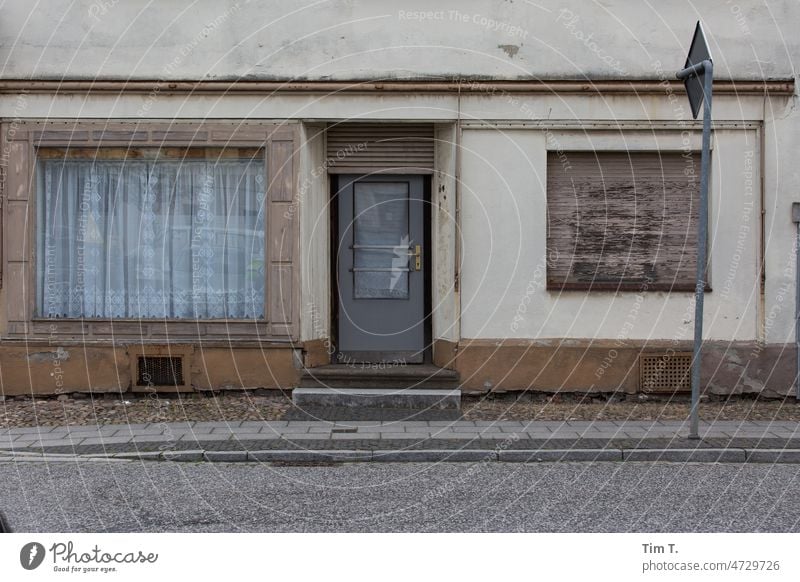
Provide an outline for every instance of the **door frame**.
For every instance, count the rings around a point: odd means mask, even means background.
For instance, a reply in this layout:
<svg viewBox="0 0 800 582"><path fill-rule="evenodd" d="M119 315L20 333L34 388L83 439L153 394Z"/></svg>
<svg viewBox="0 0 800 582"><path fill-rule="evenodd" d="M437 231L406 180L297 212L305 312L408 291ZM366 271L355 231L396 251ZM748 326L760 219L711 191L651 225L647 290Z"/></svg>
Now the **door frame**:
<svg viewBox="0 0 800 582"><path fill-rule="evenodd" d="M432 278L433 274L432 261L433 255L432 248L431 175L421 175L423 184L423 273L424 283L423 302L424 306L423 317L424 343L422 364L406 362L399 364L389 362L381 363L361 363L352 362L348 365L372 369L397 366L431 364L433 360L432 321ZM330 174L329 209L330 255L329 260L330 268L331 342L333 347L329 351L332 364L348 364L341 356L339 350L339 316L340 310L338 280L338 254L340 233L339 228L339 204L338 195L341 179L347 175ZM387 172L378 174L382 177L405 176L409 174ZM368 177L372 174L363 174L363 177Z"/></svg>

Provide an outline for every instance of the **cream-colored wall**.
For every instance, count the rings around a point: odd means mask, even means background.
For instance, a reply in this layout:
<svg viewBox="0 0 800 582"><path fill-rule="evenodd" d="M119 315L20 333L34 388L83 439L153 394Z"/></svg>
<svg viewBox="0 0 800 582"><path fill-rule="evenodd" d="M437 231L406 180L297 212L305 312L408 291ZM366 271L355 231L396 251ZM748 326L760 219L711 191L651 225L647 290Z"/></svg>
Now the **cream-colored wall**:
<svg viewBox="0 0 800 582"><path fill-rule="evenodd" d="M435 129L435 164L436 170L431 180L432 258L432 326L433 338L457 342L460 336L459 299L455 284L458 236L456 210L457 181L456 158L457 141L455 124L440 124Z"/></svg>
<svg viewBox="0 0 800 582"><path fill-rule="evenodd" d="M765 115L764 140L765 160L764 165L766 269L765 298L763 323L766 340L771 343L781 343L794 340L795 256L793 250L796 234L796 226L791 220L791 203L800 201L800 114L796 97L792 100L764 100Z"/></svg>
<svg viewBox="0 0 800 582"><path fill-rule="evenodd" d="M715 56L715 69L720 77L766 78L792 75L791 55L798 54L797 25L800 9L794 0L711 2L616 0L538 0L534 2L487 0L459 1L323 0L200 0L196 2L137 0L47 0L47 6L27 0L4 1L0 23L0 60L5 78L227 79L244 77L262 79L320 79L413 78L439 76L483 76L499 78L584 78L655 77L652 62L682 63L696 19L704 20Z"/></svg>
<svg viewBox="0 0 800 582"><path fill-rule="evenodd" d="M691 340L692 336L693 307L692 293L633 292L551 292L546 290L546 167L549 138L545 131L534 129L474 129L463 132L463 157L462 221L465 261L462 279L462 338L594 338ZM758 327L758 187L746 190L742 176L745 160L758 160L757 132L753 130L728 129L715 131L710 200L711 264L711 284L714 290L706 295L705 336L712 339L756 340ZM635 144L621 136L615 142L606 136L603 148L634 149ZM679 150L680 141L673 136L660 139L663 148ZM738 243L743 223L749 228ZM644 141L638 147L649 149Z"/></svg>
<svg viewBox="0 0 800 582"><path fill-rule="evenodd" d="M296 202L296 208L299 215L300 232L301 296L301 341L330 337L331 306L330 293L330 216L329 209L330 199L328 177L324 165L324 124L303 124L301 132L302 145L300 178Z"/></svg>
<svg viewBox="0 0 800 582"><path fill-rule="evenodd" d="M620 95L528 94L466 95L411 93L316 95L312 94L216 95L125 94L115 95L62 93L56 95L32 93L26 94L0 94L0 116L7 118L22 117L54 120L78 118L164 120L182 119L281 120L388 120L455 121L460 116L464 124L486 121L497 123L516 121L531 123L560 120L569 124L581 126L595 121L638 122L647 128L652 122L673 121L679 116L688 121L691 117L684 94L676 95L677 101L670 102L665 95ZM725 95L714 100L714 120L761 120L763 116L763 99L744 96L737 98ZM776 107L781 107L788 99L776 98Z"/></svg>

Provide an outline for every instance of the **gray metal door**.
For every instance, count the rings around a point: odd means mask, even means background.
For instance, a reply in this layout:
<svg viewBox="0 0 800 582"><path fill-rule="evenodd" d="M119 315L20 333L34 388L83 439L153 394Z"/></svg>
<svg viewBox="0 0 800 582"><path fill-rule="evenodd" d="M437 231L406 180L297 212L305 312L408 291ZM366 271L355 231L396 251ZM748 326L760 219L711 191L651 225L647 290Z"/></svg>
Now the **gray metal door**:
<svg viewBox="0 0 800 582"><path fill-rule="evenodd" d="M339 236L337 253L338 303L339 307L337 359L340 363L366 362L422 363L425 344L425 284L422 257L424 230L424 210L423 177L394 175L366 176L342 175L339 182L338 203L338 222Z"/></svg>

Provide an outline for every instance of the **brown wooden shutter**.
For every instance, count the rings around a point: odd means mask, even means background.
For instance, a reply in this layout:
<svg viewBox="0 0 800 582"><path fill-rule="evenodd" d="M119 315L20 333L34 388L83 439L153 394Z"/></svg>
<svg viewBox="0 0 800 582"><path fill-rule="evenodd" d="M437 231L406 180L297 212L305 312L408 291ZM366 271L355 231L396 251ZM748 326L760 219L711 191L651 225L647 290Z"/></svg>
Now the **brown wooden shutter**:
<svg viewBox="0 0 800 582"><path fill-rule="evenodd" d="M553 152L548 154L547 179L548 219L548 288L556 290L693 290L695 278L697 202L699 198L699 154L692 152Z"/></svg>
<svg viewBox="0 0 800 582"><path fill-rule="evenodd" d="M341 123L329 126L326 136L326 165L330 173L363 174L377 172L385 172L411 174L432 174L434 167L434 128L432 124L403 123Z"/></svg>
<svg viewBox="0 0 800 582"><path fill-rule="evenodd" d="M270 134L268 145L268 157L267 161L269 186L267 192L268 203L267 214L268 218L267 231L267 288L266 315L269 322L269 331L271 335L296 337L298 330L298 271L295 258L298 253L298 238L297 211L294 186L297 178L296 149L296 130L292 127L285 127Z"/></svg>

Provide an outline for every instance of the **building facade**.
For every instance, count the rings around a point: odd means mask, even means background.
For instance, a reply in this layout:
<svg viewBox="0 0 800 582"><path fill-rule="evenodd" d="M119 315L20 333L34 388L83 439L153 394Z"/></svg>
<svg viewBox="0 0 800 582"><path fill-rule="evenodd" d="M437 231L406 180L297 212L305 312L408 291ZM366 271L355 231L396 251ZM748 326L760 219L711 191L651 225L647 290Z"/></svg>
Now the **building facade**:
<svg viewBox="0 0 800 582"><path fill-rule="evenodd" d="M293 388L309 370L333 364L371 370L426 364L457 371L463 391L485 392L502 390L668 392L684 388L692 343L701 121L692 119L682 85L677 80L696 21L703 20L713 53L715 70L703 385L715 393L788 394L794 383L795 228L790 205L800 199L800 128L794 66L800 51L792 26L800 12L793 1L720 3L699 7L672 0L653 6L629 0L605 3L447 2L288 2L203 1L194 4L55 0L44 13L20 1L5 4L0 18L2 150L2 285L0 292L0 370L3 394Z"/></svg>

